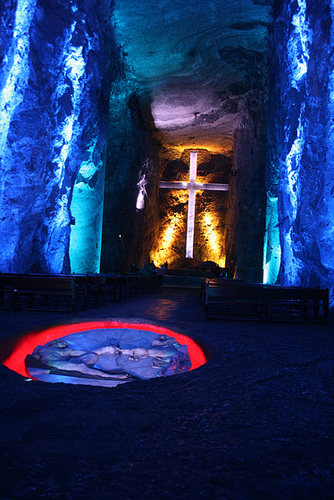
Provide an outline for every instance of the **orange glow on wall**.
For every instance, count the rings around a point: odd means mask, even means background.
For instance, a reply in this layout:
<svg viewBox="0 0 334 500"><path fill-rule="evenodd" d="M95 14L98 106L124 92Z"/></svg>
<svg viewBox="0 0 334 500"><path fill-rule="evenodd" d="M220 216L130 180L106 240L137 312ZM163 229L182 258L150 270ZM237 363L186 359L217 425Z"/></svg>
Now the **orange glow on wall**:
<svg viewBox="0 0 334 500"><path fill-rule="evenodd" d="M159 266L167 261L172 265L173 259L173 252L175 252L173 249L180 236L184 231L184 218L183 214L174 214L172 219L170 219L163 230L161 235L159 248L152 252L150 256L156 266Z"/></svg>
<svg viewBox="0 0 334 500"><path fill-rule="evenodd" d="M187 217L188 213L188 190L180 190L181 183L187 183L189 189L189 167L192 150L184 150L180 152L174 150L168 152L163 162L160 192L160 226L154 247L150 253L150 258L158 267L167 261L170 268L186 268L190 266L200 266L203 261L213 261L221 267L225 267L225 249L227 201L226 189L215 189L211 191L206 189L197 188L196 193L194 240L192 257L186 254ZM227 171L229 163L215 156L214 152L196 146L197 158L197 182L206 185L215 186L228 185L228 178ZM174 190L169 184L178 183L178 185ZM222 195L219 191L225 191Z"/></svg>
<svg viewBox="0 0 334 500"><path fill-rule="evenodd" d="M200 223L204 241L204 249L206 246L207 255L207 259L215 262L221 267L225 267L226 258L222 242L224 241L224 235L220 227L220 222L218 217L213 214L209 212L205 212L202 217Z"/></svg>

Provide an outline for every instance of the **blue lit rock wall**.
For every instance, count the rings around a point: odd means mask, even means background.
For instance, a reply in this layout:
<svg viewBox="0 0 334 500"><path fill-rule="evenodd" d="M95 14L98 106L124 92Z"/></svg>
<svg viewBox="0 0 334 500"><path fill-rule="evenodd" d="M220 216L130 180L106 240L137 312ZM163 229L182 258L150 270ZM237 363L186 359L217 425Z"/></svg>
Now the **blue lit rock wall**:
<svg viewBox="0 0 334 500"><path fill-rule="evenodd" d="M110 17L110 1L83 1L79 3L55 0L19 0L15 2L2 2L0 8L0 123L0 200L1 220L0 243L1 247L0 270L16 272L70 272L69 246L72 226L72 271L96 270L99 262L104 166L107 136L108 92L107 62L111 57L113 48L112 35L107 21ZM84 263L80 257L84 252L87 257ZM70 225L72 216L76 218L75 225Z"/></svg>
<svg viewBox="0 0 334 500"><path fill-rule="evenodd" d="M271 91L273 95L270 108L269 127L269 170L267 178L268 197L278 198L278 221L282 254L278 282L282 284L333 286L334 258L333 260L334 232L333 222L334 214L333 110L333 30L332 26L333 4L328 0L293 0L276 3L274 31L271 42L275 52ZM273 241L267 244L275 248L276 243L274 234Z"/></svg>

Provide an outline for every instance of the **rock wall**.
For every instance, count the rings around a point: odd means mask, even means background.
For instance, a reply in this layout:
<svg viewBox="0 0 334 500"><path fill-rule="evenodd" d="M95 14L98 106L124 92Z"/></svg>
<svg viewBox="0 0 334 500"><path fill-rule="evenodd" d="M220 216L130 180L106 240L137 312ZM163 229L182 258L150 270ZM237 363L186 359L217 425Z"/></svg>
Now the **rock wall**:
<svg viewBox="0 0 334 500"><path fill-rule="evenodd" d="M1 28L0 35L0 116L1 120L0 139L0 200L1 220L0 243L1 247L0 270L15 272L70 272L69 246L71 227L76 228L73 243L81 253L85 252L93 267L85 270L96 270L98 258L103 190L104 164L107 135L108 88L111 75L106 63L113 57L114 47L113 34L110 28L111 2L107 0L74 2L54 0L19 0L15 2L2 2L0 9ZM81 196L80 189L94 198L87 211L87 195ZM84 269L74 253L75 270ZM91 233L89 241L82 238L82 231ZM75 182L75 206L71 207ZM81 214L81 204L85 210Z"/></svg>
<svg viewBox="0 0 334 500"><path fill-rule="evenodd" d="M228 191L196 191L193 258L186 258L186 246L188 203L188 190L159 189L160 210L159 221L159 237L156 243L152 248L150 255L157 267L167 261L170 268L178 268L199 267L204 261L213 261L222 267L225 267L225 242L227 218L227 200L229 195ZM199 148L197 152L197 183L208 183L229 184L231 168L231 158ZM161 158L161 180L171 182L175 181L188 183L190 172L190 157L191 149L185 149L182 153L176 149L165 146Z"/></svg>
<svg viewBox="0 0 334 500"><path fill-rule="evenodd" d="M328 0L300 0L285 2L276 2L274 27L271 39L272 56L271 83L272 105L269 110L269 147L267 185L268 197L277 198L277 206L281 251L281 263L278 279L280 284L311 286L333 286L334 266L333 254L334 234L333 218L334 210L333 105L333 16L333 4ZM275 235L269 236L269 246L276 247Z"/></svg>
<svg viewBox="0 0 334 500"><path fill-rule="evenodd" d="M246 94L240 99L238 104L239 124L234 133L234 166L230 184L230 189L228 213L228 224L226 237L227 257L226 266L234 273L234 277L245 281L256 282L262 282L262 258L265 215L265 190L264 186L266 158L266 97L263 93L254 91Z"/></svg>
<svg viewBox="0 0 334 500"><path fill-rule="evenodd" d="M132 262L139 268L149 261L150 250L154 241L157 237L159 211L158 202L158 162L160 146L159 141L154 141L148 123L148 118L145 113L146 106L141 102L136 83L120 52L119 56L118 77L112 84L110 97L108 145L105 184L103 230L101 268L102 272L129 272Z"/></svg>

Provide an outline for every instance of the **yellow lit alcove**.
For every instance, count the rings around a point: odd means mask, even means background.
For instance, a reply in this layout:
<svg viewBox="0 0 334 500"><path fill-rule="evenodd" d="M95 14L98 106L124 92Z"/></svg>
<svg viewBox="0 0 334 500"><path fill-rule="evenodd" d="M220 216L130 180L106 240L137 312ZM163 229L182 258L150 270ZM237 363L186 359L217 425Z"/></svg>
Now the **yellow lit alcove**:
<svg viewBox="0 0 334 500"><path fill-rule="evenodd" d="M210 191L196 190L193 258L186 258L186 246L188 199L188 189L160 189L159 193L160 199L160 224L156 247L152 249L150 256L156 266L168 262L169 267L176 269L199 266L206 261L213 261L221 267L225 267L225 243L227 216L227 205L228 191ZM197 175L196 182L205 184L210 183L228 184L230 172L230 159L220 154L216 154L204 149L197 149ZM189 183L190 156L192 149L185 149L181 155L175 151L164 158L161 171L161 181Z"/></svg>

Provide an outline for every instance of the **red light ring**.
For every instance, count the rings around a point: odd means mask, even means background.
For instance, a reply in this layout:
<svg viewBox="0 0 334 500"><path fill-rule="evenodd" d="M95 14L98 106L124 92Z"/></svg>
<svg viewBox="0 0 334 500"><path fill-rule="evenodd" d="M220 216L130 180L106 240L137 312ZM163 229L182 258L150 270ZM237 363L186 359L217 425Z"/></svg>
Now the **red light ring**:
<svg viewBox="0 0 334 500"><path fill-rule="evenodd" d="M138 323L130 323L119 321L102 320L55 326L36 332L30 332L19 338L3 343L4 349L7 354L0 361L8 368L24 376L28 376L25 365L25 359L27 355L32 353L35 348L39 345L43 345L50 341L75 333L90 330L112 328L124 328L150 331L162 335L166 335L174 338L179 344L187 346L191 364L189 371L196 369L206 363L207 359L201 347L192 339L182 334L177 333L169 329L157 325Z"/></svg>

